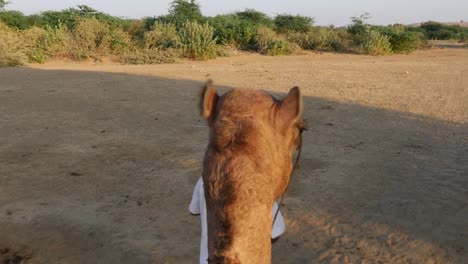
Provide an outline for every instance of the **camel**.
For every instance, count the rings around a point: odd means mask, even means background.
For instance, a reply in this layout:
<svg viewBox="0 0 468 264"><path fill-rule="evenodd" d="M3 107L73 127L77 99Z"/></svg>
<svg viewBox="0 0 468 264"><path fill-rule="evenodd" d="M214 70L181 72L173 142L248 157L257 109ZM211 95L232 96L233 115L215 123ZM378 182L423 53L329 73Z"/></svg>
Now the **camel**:
<svg viewBox="0 0 468 264"><path fill-rule="evenodd" d="M292 88L286 98L279 100L263 91L244 89L233 89L222 95L218 95L211 80L203 87L200 102L201 114L208 123L209 131L209 140L204 159L202 174L206 203L208 230L208 248L209 254L208 263L217 264L244 264L253 263L258 264L271 263L271 255L272 205L286 190L293 167L292 157L299 146L304 125L302 114L302 99L300 89L296 87Z"/></svg>

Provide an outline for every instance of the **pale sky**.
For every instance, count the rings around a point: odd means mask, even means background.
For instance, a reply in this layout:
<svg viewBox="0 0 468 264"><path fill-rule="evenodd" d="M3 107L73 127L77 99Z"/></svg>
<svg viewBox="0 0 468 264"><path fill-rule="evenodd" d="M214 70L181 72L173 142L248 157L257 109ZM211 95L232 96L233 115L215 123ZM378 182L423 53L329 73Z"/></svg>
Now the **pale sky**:
<svg viewBox="0 0 468 264"><path fill-rule="evenodd" d="M372 18L368 22L375 24L385 24L402 23L407 24L431 20L442 22L468 21L468 0L393 0L389 1L377 0L333 0L319 1L297 0L233 0L229 1L211 0L198 0L204 15L208 16L242 10L246 8L253 8L272 16L279 13L286 13L297 14L314 17L317 25L326 25L333 24L339 26L348 24L351 16L357 16L365 12L369 12ZM10 4L7 9L20 11L26 14L30 14L48 10L59 10L81 4L88 5L98 10L117 16L136 18L165 14L168 8L170 0L39 0L9 0Z"/></svg>

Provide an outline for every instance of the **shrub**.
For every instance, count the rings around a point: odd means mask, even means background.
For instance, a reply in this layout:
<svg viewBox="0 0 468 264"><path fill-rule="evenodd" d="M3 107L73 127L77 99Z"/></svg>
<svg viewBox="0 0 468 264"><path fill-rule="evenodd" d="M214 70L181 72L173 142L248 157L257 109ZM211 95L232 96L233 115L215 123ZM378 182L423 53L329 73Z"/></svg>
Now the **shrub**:
<svg viewBox="0 0 468 264"><path fill-rule="evenodd" d="M348 49L349 43L349 36L346 31L340 31L333 28L321 27L315 27L306 32L289 32L285 35L288 41L296 44L303 49L309 50L332 51L344 51Z"/></svg>
<svg viewBox="0 0 468 264"><path fill-rule="evenodd" d="M372 29L368 28L364 36L363 43L361 44L361 48L366 54L375 55L373 56L380 55L388 55L392 53L391 45L389 41L389 37L386 36L379 32L379 31Z"/></svg>
<svg viewBox="0 0 468 264"><path fill-rule="evenodd" d="M351 18L352 24L347 27L347 31L352 37L352 42L355 47L360 47L365 40L367 32L369 28L369 25L365 23L365 19L366 20L370 17L368 13L366 13L358 17L353 17Z"/></svg>
<svg viewBox="0 0 468 264"><path fill-rule="evenodd" d="M295 47L285 39L279 36L271 29L267 27L263 26L258 28L256 38L257 50L262 53L273 56L291 54L295 49Z"/></svg>
<svg viewBox="0 0 468 264"><path fill-rule="evenodd" d="M233 15L235 18L249 22L254 25L259 26L261 25L266 26L271 28L274 27L274 21L267 15L261 12L257 11L253 9L246 9L243 11L235 12Z"/></svg>
<svg viewBox="0 0 468 264"><path fill-rule="evenodd" d="M335 28L336 36L337 38L333 45L336 51L338 51L347 52L352 50L352 35L344 28Z"/></svg>
<svg viewBox="0 0 468 264"><path fill-rule="evenodd" d="M125 52L120 58L120 62L126 64L154 64L171 63L175 62L177 57L179 57L179 52L174 49L169 49L163 50L155 48L156 49L135 49Z"/></svg>
<svg viewBox="0 0 468 264"><path fill-rule="evenodd" d="M285 34L285 37L289 42L297 44L300 48L307 50L313 50L316 48L314 38L313 40L312 34L310 34L302 32L289 32Z"/></svg>
<svg viewBox="0 0 468 264"><path fill-rule="evenodd" d="M393 25L395 26L380 27L376 28L384 35L388 36L393 52L398 53L408 53L417 49L423 44L423 34L418 32L413 31L409 31L405 26L401 25Z"/></svg>
<svg viewBox="0 0 468 264"><path fill-rule="evenodd" d="M145 26L145 19L141 20L137 20L131 21L127 28L126 27L126 32L128 32L132 38L133 39L139 41L139 40L143 40L146 29Z"/></svg>
<svg viewBox="0 0 468 264"><path fill-rule="evenodd" d="M111 41L110 48L112 51L112 53L120 54L133 47L133 43L130 35L126 32L125 32L121 29L116 29L111 31L111 36L112 40Z"/></svg>
<svg viewBox="0 0 468 264"><path fill-rule="evenodd" d="M468 27L462 27L458 25L446 25L439 23L430 21L422 24L421 23L420 27L423 31L427 39L450 40L450 39L463 40L468 36Z"/></svg>
<svg viewBox="0 0 468 264"><path fill-rule="evenodd" d="M258 26L251 21L246 19L241 19L234 15L219 15L209 20L209 24L214 27L214 35L218 43L224 45L228 45L243 49L249 49L254 48L256 32Z"/></svg>
<svg viewBox="0 0 468 264"><path fill-rule="evenodd" d="M54 28L59 26L60 25L66 26L67 28L72 29L75 27L79 18L78 14L74 13L69 10L65 10L61 11L46 11L42 13L41 14L44 25L50 26L50 27Z"/></svg>
<svg viewBox="0 0 468 264"><path fill-rule="evenodd" d="M335 43L338 42L338 38L336 32L333 31L323 27L318 27L320 28L315 28L312 30L310 32L314 41L315 47L315 49L325 51L334 51L335 49Z"/></svg>
<svg viewBox="0 0 468 264"><path fill-rule="evenodd" d="M0 36L2 36L0 39L0 66L13 66L22 65L27 62L27 58L25 46L23 45L22 40L20 33L17 29L13 29L9 27L3 23L0 23Z"/></svg>
<svg viewBox="0 0 468 264"><path fill-rule="evenodd" d="M163 49L172 48L176 48L179 44L179 37L176 30L175 24L169 23L164 23L156 21L153 26L151 31L146 32L144 35L144 47L147 49L158 48Z"/></svg>
<svg viewBox="0 0 468 264"><path fill-rule="evenodd" d="M47 54L44 45L42 45L45 34L44 30L38 27L33 27L20 33L21 35L22 44L29 62L45 63L47 58Z"/></svg>
<svg viewBox="0 0 468 264"><path fill-rule="evenodd" d="M20 30L29 28L29 25L27 20L27 16L26 16L22 13L18 11L0 11L0 22L2 22L9 26Z"/></svg>
<svg viewBox="0 0 468 264"><path fill-rule="evenodd" d="M46 25L45 28L42 43L48 57L63 57L67 56L71 47L71 41L72 37L70 32L67 27L62 24L58 24L60 25L53 27Z"/></svg>
<svg viewBox="0 0 468 264"><path fill-rule="evenodd" d="M34 14L26 17L26 22L29 28L30 27L35 26L43 28L44 27L44 23L43 18L40 14Z"/></svg>
<svg viewBox="0 0 468 264"><path fill-rule="evenodd" d="M312 24L313 24L313 18L298 15L280 14L282 15L277 15L274 20L275 28L276 26L276 31L280 33L284 33L289 31L300 32L307 32Z"/></svg>
<svg viewBox="0 0 468 264"><path fill-rule="evenodd" d="M236 54L236 49L232 47L223 45L217 45L216 54L217 57L228 57L234 54Z"/></svg>
<svg viewBox="0 0 468 264"><path fill-rule="evenodd" d="M72 41L73 49L70 50L70 54L73 59L100 58L99 57L109 54L111 50L112 37L110 29L108 25L99 21L95 18L86 18L78 20L78 23L73 31L73 36Z"/></svg>
<svg viewBox="0 0 468 264"><path fill-rule="evenodd" d="M75 8L71 8L65 9L61 11L48 11L41 13L42 18L42 22L44 25L48 25L52 27L57 27L60 23L66 26L70 29L74 29L82 19L87 18L94 18L101 22L108 24L112 29L116 28L121 27L129 23L129 20L118 18L96 10L88 6L84 5L79 5Z"/></svg>
<svg viewBox="0 0 468 264"><path fill-rule="evenodd" d="M214 29L207 24L200 24L195 21L187 21L180 29L178 33L179 39L180 40L179 47L181 50L183 57L202 60L211 59L216 57L217 48L216 41L213 37Z"/></svg>

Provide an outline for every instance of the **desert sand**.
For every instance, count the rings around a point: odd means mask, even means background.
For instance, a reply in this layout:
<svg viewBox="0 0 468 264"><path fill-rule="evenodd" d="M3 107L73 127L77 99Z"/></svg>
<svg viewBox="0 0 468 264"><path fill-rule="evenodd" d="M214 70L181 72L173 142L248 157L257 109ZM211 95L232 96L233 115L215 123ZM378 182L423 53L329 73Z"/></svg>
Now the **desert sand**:
<svg viewBox="0 0 468 264"><path fill-rule="evenodd" d="M294 176L282 210L288 230L273 246L273 263L466 263L468 256L468 49L435 49L419 51L408 55L377 57L344 54L314 54L280 57L245 54L203 62L184 61L167 65L126 66L109 62L91 63L56 62L15 68L0 68L0 263L197 263L200 233L199 218L190 215L187 209L195 182L200 175L201 164L208 133L206 125L198 114L198 92L203 82L210 77L222 92L233 87L263 89L279 97L296 85L302 88L304 96L304 113L309 129L305 134L301 166Z"/></svg>

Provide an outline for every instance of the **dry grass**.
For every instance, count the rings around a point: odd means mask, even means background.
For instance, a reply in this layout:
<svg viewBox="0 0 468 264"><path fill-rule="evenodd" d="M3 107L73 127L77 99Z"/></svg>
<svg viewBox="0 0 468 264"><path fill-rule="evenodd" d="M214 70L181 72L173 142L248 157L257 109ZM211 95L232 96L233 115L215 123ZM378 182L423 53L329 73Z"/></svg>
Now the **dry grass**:
<svg viewBox="0 0 468 264"><path fill-rule="evenodd" d="M27 50L23 42L23 38L19 31L10 28L4 24L0 22L0 36L2 36L0 39L0 66L13 66L22 65L28 61L27 54Z"/></svg>

